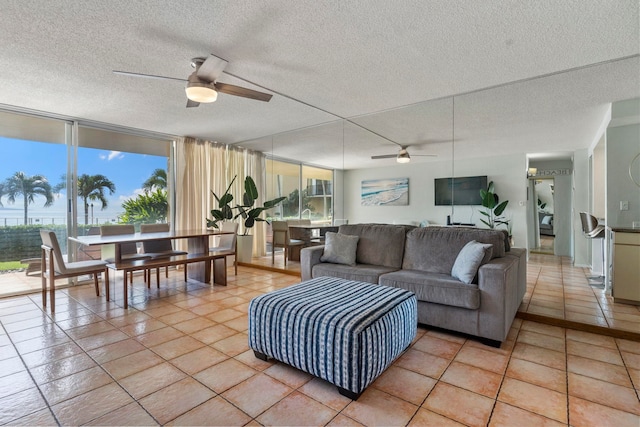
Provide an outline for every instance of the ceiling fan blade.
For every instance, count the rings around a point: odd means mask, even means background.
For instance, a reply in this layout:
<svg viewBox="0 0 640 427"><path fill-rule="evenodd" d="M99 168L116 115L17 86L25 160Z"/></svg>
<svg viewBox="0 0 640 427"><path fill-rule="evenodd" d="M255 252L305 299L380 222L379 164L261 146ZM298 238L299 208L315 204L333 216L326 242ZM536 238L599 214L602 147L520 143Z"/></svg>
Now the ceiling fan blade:
<svg viewBox="0 0 640 427"><path fill-rule="evenodd" d="M186 82L187 80L185 79L163 76L146 74L129 72L125 71L113 70L114 75L115 74L133 77L148 78L167 80L173 80L177 81Z"/></svg>
<svg viewBox="0 0 640 427"><path fill-rule="evenodd" d="M199 102L193 101L189 99L188 100L186 106L188 108L197 107L201 104Z"/></svg>
<svg viewBox="0 0 640 427"><path fill-rule="evenodd" d="M451 139L426 139L421 141L410 144L405 145L406 148L411 147L416 147L428 145L430 144L445 143L451 142ZM458 139L455 140L458 141Z"/></svg>
<svg viewBox="0 0 640 427"><path fill-rule="evenodd" d="M433 154L411 154L412 157L437 157L437 155Z"/></svg>
<svg viewBox="0 0 640 427"><path fill-rule="evenodd" d="M391 154L387 155L383 155L371 156L371 159L382 159L393 158L397 158L397 154Z"/></svg>
<svg viewBox="0 0 640 427"><path fill-rule="evenodd" d="M217 91L223 93L262 101L269 102L273 95L238 86L233 85L224 83L215 83L215 87Z"/></svg>
<svg viewBox="0 0 640 427"><path fill-rule="evenodd" d="M197 74L198 77L209 82L215 82L219 77L229 62L212 54L209 55L198 69Z"/></svg>

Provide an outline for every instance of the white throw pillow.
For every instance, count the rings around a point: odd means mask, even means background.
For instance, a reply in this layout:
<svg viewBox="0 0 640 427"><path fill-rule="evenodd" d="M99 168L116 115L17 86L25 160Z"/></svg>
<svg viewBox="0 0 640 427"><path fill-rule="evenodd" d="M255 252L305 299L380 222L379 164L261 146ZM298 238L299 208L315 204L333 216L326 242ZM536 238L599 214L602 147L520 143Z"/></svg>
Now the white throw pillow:
<svg viewBox="0 0 640 427"><path fill-rule="evenodd" d="M491 259L492 253L492 244L484 244L473 240L466 244L459 253L452 268L451 276L465 283L470 284L473 280L477 273L478 269L483 262L486 262Z"/></svg>
<svg viewBox="0 0 640 427"><path fill-rule="evenodd" d="M546 225L550 225L552 217L547 215L548 216L544 216L541 222L541 224Z"/></svg>
<svg viewBox="0 0 640 427"><path fill-rule="evenodd" d="M327 232L325 236L325 243L324 252L320 259L323 262L327 262L339 264L354 265L356 264L356 251L359 238L358 236L343 234L332 232Z"/></svg>

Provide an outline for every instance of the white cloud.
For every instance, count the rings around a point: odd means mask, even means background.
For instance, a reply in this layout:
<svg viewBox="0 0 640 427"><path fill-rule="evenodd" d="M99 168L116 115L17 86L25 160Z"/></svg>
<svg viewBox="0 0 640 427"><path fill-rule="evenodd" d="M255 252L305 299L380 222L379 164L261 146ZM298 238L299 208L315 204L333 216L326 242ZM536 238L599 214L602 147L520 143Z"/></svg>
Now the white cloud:
<svg viewBox="0 0 640 427"><path fill-rule="evenodd" d="M110 151L108 155L103 154L99 155L100 159L110 161L114 159L120 159L124 158L124 154L123 154L119 151Z"/></svg>
<svg viewBox="0 0 640 427"><path fill-rule="evenodd" d="M144 190L140 188L141 189L137 189L133 190L133 194L129 195L120 195L118 198L119 203L122 203L128 200L137 198L139 195L144 194Z"/></svg>

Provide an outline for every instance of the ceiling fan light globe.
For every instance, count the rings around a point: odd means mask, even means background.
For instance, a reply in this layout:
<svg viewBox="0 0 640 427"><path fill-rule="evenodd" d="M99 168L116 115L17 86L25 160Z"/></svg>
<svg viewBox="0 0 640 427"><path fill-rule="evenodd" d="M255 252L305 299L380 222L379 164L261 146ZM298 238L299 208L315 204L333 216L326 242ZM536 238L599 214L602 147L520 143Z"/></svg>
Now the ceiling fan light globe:
<svg viewBox="0 0 640 427"><path fill-rule="evenodd" d="M186 94L187 98L195 102L202 103L211 103L216 101L218 94L216 90L209 85L197 83L189 83L185 89Z"/></svg>
<svg viewBox="0 0 640 427"><path fill-rule="evenodd" d="M185 89L187 97L189 100L200 103L211 103L216 101L218 94L214 87L213 83L208 82L199 78L195 72L190 75Z"/></svg>
<svg viewBox="0 0 640 427"><path fill-rule="evenodd" d="M402 149L398 154L396 159L397 163L408 163L410 162L410 158L409 153L405 150L407 149Z"/></svg>

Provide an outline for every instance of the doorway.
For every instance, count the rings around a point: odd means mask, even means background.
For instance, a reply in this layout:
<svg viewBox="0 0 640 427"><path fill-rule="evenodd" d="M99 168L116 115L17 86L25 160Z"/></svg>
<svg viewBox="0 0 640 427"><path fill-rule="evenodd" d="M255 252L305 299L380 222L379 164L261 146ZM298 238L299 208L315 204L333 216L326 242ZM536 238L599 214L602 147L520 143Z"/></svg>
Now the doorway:
<svg viewBox="0 0 640 427"><path fill-rule="evenodd" d="M535 178L530 180L530 186L534 201L531 205L533 210L533 216L534 220L531 225L534 227L533 234L535 237L529 250L534 253L554 254L555 248L555 233L554 208L555 182L553 177L549 178Z"/></svg>

